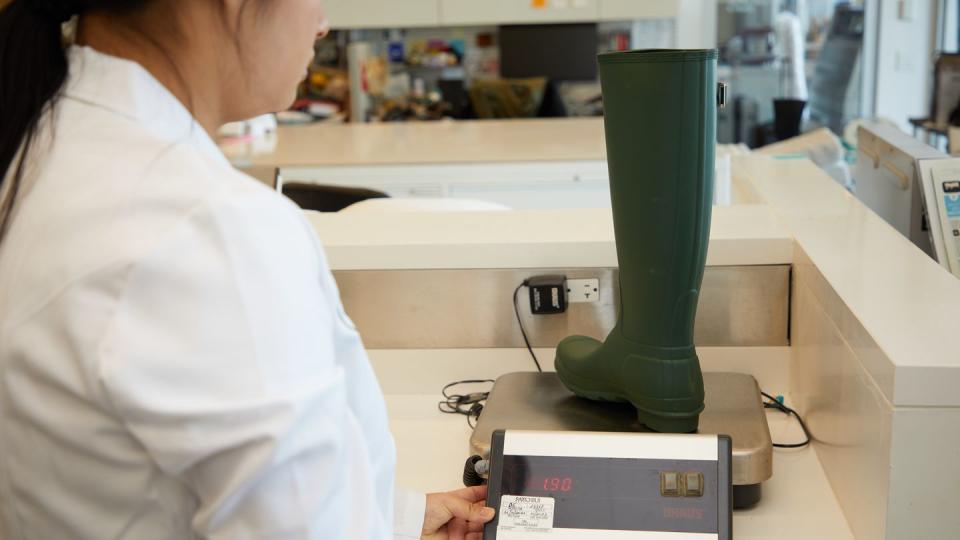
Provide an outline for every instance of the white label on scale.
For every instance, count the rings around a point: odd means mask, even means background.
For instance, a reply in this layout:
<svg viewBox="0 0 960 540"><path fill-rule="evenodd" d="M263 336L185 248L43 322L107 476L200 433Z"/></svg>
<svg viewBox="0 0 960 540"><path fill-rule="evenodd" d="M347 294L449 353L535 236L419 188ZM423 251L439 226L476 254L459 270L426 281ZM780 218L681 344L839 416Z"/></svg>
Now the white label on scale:
<svg viewBox="0 0 960 540"><path fill-rule="evenodd" d="M501 497L498 530L521 530L527 532L550 532L553 528L555 499L547 497L538 497L505 495Z"/></svg>

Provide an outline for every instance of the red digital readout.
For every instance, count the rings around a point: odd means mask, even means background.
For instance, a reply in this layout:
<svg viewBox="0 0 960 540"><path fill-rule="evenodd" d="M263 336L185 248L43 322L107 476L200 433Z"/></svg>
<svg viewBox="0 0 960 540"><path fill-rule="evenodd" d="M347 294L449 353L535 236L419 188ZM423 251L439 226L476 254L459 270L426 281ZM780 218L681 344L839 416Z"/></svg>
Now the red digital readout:
<svg viewBox="0 0 960 540"><path fill-rule="evenodd" d="M547 492L570 492L573 487L573 478L569 477L546 477L542 479L536 479L530 484L535 488Z"/></svg>

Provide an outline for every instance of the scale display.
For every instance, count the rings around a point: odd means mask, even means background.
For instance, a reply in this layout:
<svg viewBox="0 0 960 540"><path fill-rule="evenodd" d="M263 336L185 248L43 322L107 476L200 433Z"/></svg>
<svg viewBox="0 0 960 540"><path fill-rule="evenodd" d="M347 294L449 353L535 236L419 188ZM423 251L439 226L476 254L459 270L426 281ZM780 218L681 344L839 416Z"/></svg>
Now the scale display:
<svg viewBox="0 0 960 540"><path fill-rule="evenodd" d="M548 497L554 499L554 527L568 529L606 529L630 531L647 531L652 530L678 532L717 533L718 527L718 514L705 508L717 508L717 477L716 462L661 460L571 458L504 456L502 485L503 493L522 496ZM661 472L671 472L678 475L699 475L703 488L690 495L663 496L660 491Z"/></svg>
<svg viewBox="0 0 960 540"><path fill-rule="evenodd" d="M496 519L486 527L484 538L504 540L539 538L547 531L553 539L579 538L631 540L656 539L730 539L731 522L730 439L716 436L497 431L492 440L488 504L498 510Z"/></svg>
<svg viewBox="0 0 960 540"><path fill-rule="evenodd" d="M941 203L941 214L943 234L948 248L949 263L952 272L960 278L960 175L955 175L948 180L940 180L938 185L939 191L938 195Z"/></svg>
<svg viewBox="0 0 960 540"><path fill-rule="evenodd" d="M950 159L922 160L920 172L924 194L925 209L930 227L931 241L938 261L946 269L960 279L960 159L952 158Z"/></svg>

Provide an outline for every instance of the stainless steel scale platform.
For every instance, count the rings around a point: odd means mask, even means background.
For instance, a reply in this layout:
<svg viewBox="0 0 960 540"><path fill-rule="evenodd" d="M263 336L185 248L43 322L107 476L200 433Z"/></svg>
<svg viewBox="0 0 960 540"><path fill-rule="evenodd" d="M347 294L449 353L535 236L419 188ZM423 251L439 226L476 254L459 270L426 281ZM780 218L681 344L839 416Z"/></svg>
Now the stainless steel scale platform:
<svg viewBox="0 0 960 540"><path fill-rule="evenodd" d="M497 379L470 440L471 451L485 459L489 456L492 434L497 429L512 430L631 432L649 432L638 420L635 408L628 404L604 403L578 398L564 387L555 373L518 372L505 375ZM700 418L700 433L729 435L733 442L732 474L734 509L754 506L761 498L761 483L772 476L772 442L758 384L751 375L733 373L704 373L705 409Z"/></svg>

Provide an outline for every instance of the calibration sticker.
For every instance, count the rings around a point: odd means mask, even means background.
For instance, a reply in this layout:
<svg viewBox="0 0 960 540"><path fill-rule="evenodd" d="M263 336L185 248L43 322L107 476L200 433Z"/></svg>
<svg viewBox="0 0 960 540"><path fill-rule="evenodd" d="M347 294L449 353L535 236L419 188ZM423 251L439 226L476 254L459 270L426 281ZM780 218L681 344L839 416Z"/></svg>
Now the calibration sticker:
<svg viewBox="0 0 960 540"><path fill-rule="evenodd" d="M555 499L548 497L514 496L504 494L501 499L498 528L504 530L520 530L532 532L538 531L547 532L553 530Z"/></svg>

